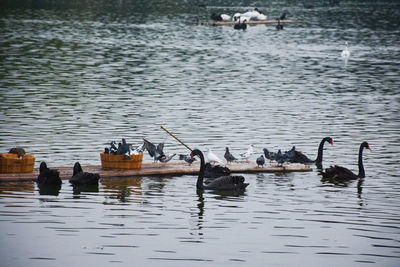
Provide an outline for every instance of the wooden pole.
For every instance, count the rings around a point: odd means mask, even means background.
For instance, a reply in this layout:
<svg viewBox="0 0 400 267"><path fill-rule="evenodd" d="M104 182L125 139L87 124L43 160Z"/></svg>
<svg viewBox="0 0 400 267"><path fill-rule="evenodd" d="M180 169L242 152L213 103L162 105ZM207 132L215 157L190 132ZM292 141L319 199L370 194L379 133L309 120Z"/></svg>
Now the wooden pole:
<svg viewBox="0 0 400 267"><path fill-rule="evenodd" d="M167 129L162 126L161 125L161 129L163 129L165 131L174 138L188 149L191 151L192 151L192 149L184 143L173 134L167 130Z"/></svg>

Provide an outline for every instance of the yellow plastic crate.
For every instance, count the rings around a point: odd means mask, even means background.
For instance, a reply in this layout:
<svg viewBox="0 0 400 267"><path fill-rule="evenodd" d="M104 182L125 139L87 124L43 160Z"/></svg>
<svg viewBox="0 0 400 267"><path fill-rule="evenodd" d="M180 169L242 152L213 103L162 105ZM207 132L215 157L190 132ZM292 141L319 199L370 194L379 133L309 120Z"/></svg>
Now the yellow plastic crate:
<svg viewBox="0 0 400 267"><path fill-rule="evenodd" d="M140 169L142 164L143 156L143 154L135 155L130 155L131 159L126 159L124 155L120 155L106 154L103 152L100 153L101 160L101 164L103 169Z"/></svg>
<svg viewBox="0 0 400 267"><path fill-rule="evenodd" d="M0 173L28 173L33 172L33 170L35 162L35 157L32 155L24 155L20 158L19 159L17 154L0 154Z"/></svg>

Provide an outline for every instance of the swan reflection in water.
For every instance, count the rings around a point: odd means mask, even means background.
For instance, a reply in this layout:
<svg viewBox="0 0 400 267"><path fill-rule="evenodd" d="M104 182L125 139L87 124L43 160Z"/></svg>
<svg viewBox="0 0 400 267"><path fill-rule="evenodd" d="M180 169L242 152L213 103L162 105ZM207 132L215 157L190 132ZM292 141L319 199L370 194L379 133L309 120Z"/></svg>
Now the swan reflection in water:
<svg viewBox="0 0 400 267"><path fill-rule="evenodd" d="M204 235L203 231L203 226L205 219L205 201L204 194L210 195L214 195L214 199L221 201L221 200L226 201L236 201L239 199L236 197L246 195L244 191L207 191L205 194L204 190L197 189L197 211L192 213L191 217L195 219L193 230L190 234L192 236L199 236L201 240L197 240L196 242L202 242L203 236Z"/></svg>
<svg viewBox="0 0 400 267"><path fill-rule="evenodd" d="M96 185L74 185L73 187L73 191L74 199L79 199L82 192L86 192L97 193L99 192L99 188L98 184Z"/></svg>

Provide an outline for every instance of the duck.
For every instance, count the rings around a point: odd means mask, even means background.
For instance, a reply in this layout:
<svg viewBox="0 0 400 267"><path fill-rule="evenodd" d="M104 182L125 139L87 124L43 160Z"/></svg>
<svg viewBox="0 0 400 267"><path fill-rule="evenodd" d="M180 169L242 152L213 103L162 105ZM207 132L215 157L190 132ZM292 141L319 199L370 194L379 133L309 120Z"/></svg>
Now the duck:
<svg viewBox="0 0 400 267"><path fill-rule="evenodd" d="M98 185L98 182L100 178L100 175L98 174L93 173L83 172L82 168L79 162L74 163L73 171L73 175L70 179L69 181L73 186L80 185Z"/></svg>
<svg viewBox="0 0 400 267"><path fill-rule="evenodd" d="M344 167L343 167L336 165L326 169L322 174L323 178L330 180L339 181L344 181L355 180L359 178L364 178L365 176L365 172L363 164L363 158L362 160L363 150L365 148L371 150L370 146L369 146L368 142L364 141L360 145L358 157L358 166L359 170L358 174L353 173L352 171Z"/></svg>
<svg viewBox="0 0 400 267"><path fill-rule="evenodd" d="M59 186L63 183L59 175L59 171L55 169L52 169L48 168L46 162L42 161L40 165L39 170L39 174L37 179L37 183L39 187L50 186Z"/></svg>
<svg viewBox="0 0 400 267"><path fill-rule="evenodd" d="M350 52L348 48L348 42L345 42L345 47L343 51L341 52L341 56L344 58L348 58L350 56Z"/></svg>
<svg viewBox="0 0 400 267"><path fill-rule="evenodd" d="M224 155L225 160L226 158L227 163L231 163L236 160L238 160L229 152L229 148L227 147L226 147L226 151Z"/></svg>
<svg viewBox="0 0 400 267"><path fill-rule="evenodd" d="M228 191L236 191L243 190L250 184L245 182L245 178L242 176L224 176L217 178L212 181L207 185L204 185L203 181L204 181L205 162L203 153L198 149L194 149L191 153L191 157L198 156L200 159L200 171L197 179L196 188L199 190L205 190Z"/></svg>
<svg viewBox="0 0 400 267"><path fill-rule="evenodd" d="M306 155L301 152L296 150L294 146L292 149L294 153L294 154L289 160L289 162L293 163L297 163L308 164L315 163L316 165L320 165L322 164L323 154L323 150L325 142L329 143L332 147L333 145L333 139L330 137L324 137L319 144L317 158L314 160L312 160L306 156Z"/></svg>

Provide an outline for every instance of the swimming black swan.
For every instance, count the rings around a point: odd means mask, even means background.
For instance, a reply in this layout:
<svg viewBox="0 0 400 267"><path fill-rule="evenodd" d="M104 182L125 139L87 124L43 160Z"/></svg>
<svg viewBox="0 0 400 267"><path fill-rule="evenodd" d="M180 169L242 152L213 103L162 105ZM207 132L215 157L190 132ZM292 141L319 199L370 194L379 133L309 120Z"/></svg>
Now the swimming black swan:
<svg viewBox="0 0 400 267"><path fill-rule="evenodd" d="M90 173L86 172L83 172L82 168L79 162L76 162L73 169L73 175L70 179L69 182L73 185L98 185L98 181L100 178L99 174Z"/></svg>
<svg viewBox="0 0 400 267"><path fill-rule="evenodd" d="M359 173L355 174L347 168L336 165L326 169L322 174L323 178L330 179L338 181L354 180L359 178L363 178L365 177L365 173L362 158L363 149L366 148L370 150L370 145L365 141L361 143L359 150L358 161Z"/></svg>
<svg viewBox="0 0 400 267"><path fill-rule="evenodd" d="M208 161L205 165L204 170L204 177L207 178L214 179L223 176L229 176L231 172L229 168L221 166L222 165L211 165Z"/></svg>
<svg viewBox="0 0 400 267"><path fill-rule="evenodd" d="M37 183L39 187L46 186L58 186L62 184L62 183L61 179L59 175L59 171L54 169L50 169L48 168L46 163L45 162L41 162L39 170L40 172L37 179Z"/></svg>
<svg viewBox="0 0 400 267"><path fill-rule="evenodd" d="M229 148L227 147L226 146L226 151L224 155L225 160L226 158L227 163L230 163L236 160L238 160L229 152Z"/></svg>
<svg viewBox="0 0 400 267"><path fill-rule="evenodd" d="M200 172L197 181L196 187L201 190L205 189L212 190L223 190L227 191L244 190L248 185L248 183L244 183L245 179L243 176L226 176L220 177L212 181L210 184L206 185L203 184L204 176L205 162L203 154L200 150L196 149L194 149L191 153L191 157L197 155L199 156L201 161L200 168Z"/></svg>
<svg viewBox="0 0 400 267"><path fill-rule="evenodd" d="M328 137L326 137L322 139L319 145L318 151L318 155L315 161L310 159L300 151L294 150L294 156L290 158L289 162L294 163L301 163L305 164L316 163L317 165L321 165L323 157L323 151L324 143L327 142L333 145L333 141L332 138Z"/></svg>
<svg viewBox="0 0 400 267"><path fill-rule="evenodd" d="M279 30L283 30L283 25L281 24L279 18L278 20L278 24L276 25L276 29Z"/></svg>
<svg viewBox="0 0 400 267"><path fill-rule="evenodd" d="M240 18L239 16L239 19L235 25L234 24L234 29L241 30L246 30L247 28L247 23L246 25L247 20L245 18L241 23Z"/></svg>

